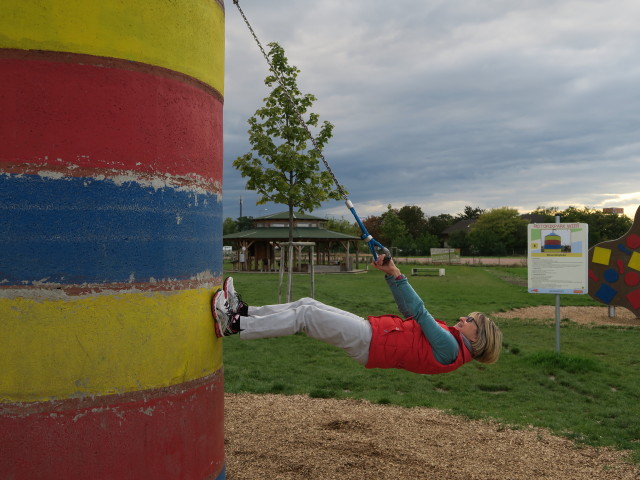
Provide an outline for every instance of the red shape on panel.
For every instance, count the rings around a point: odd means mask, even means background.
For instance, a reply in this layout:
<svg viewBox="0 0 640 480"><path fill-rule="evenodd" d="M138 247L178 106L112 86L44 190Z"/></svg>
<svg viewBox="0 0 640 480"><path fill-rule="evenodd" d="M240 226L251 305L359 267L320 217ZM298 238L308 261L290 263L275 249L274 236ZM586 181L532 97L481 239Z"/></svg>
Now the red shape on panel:
<svg viewBox="0 0 640 480"><path fill-rule="evenodd" d="M640 309L640 289L636 289L628 294L626 296L633 309L636 310Z"/></svg>
<svg viewBox="0 0 640 480"><path fill-rule="evenodd" d="M626 244L629 248L633 249L637 249L640 245L640 235L634 234L629 234L627 238L626 239Z"/></svg>
<svg viewBox="0 0 640 480"><path fill-rule="evenodd" d="M624 276L624 280L625 284L632 287L637 285L640 281L640 275L636 272L629 272Z"/></svg>

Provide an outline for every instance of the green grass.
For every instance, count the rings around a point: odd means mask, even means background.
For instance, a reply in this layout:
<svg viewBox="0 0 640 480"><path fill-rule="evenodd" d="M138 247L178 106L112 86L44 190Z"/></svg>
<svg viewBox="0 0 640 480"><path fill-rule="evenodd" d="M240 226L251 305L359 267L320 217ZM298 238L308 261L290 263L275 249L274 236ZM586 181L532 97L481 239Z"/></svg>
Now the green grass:
<svg viewBox="0 0 640 480"><path fill-rule="evenodd" d="M565 319L561 323L561 354L555 353L555 320L495 319L504 333L503 352L498 363L489 366L473 362L449 374L425 376L398 370L368 370L351 360L340 350L301 335L283 338L243 341L236 337L227 338L224 345L225 389L229 392L307 394L313 397L352 398L366 399L375 403L400 405L405 407L428 406L473 419L492 418L516 428L543 427L584 444L632 450L632 460L640 464L640 327L584 327ZM535 305L555 305L555 296L529 294L526 290L526 267L446 266L446 277L410 277L410 281L435 317L449 322L472 311L494 312ZM396 308L379 271L356 275L316 275L316 299L361 315L395 313ZM278 275L274 274L234 274L235 286L250 304L276 303ZM309 275L295 275L294 297L309 295ZM599 305L587 296L567 295L561 297L561 305ZM402 271L410 272L411 265L402 265Z"/></svg>

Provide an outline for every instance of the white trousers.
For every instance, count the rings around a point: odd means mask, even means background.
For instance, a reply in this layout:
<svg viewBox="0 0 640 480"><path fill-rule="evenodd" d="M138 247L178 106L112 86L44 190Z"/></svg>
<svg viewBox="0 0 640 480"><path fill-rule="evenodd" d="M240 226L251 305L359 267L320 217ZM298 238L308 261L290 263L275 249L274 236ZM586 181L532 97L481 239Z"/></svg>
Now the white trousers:
<svg viewBox="0 0 640 480"><path fill-rule="evenodd" d="M256 307L250 306L248 312L249 316L240 318L240 338L244 340L286 336L302 332L313 338L344 349L349 356L363 365L367 363L372 331L368 320L346 311L335 308L310 298L303 298L294 302Z"/></svg>

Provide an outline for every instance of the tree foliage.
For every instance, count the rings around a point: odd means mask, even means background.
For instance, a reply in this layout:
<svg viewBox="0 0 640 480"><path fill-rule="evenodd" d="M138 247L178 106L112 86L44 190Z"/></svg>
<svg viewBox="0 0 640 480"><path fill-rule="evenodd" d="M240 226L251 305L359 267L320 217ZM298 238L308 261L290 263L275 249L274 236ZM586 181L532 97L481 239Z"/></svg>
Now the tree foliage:
<svg viewBox="0 0 640 480"><path fill-rule="evenodd" d="M391 205L388 205L387 210L382 216L381 233L382 242L387 248L398 247L405 241L408 235L408 231L406 226L402 219L398 215L397 211L393 209Z"/></svg>
<svg viewBox="0 0 640 480"><path fill-rule="evenodd" d="M628 216L611 213L606 213L600 210L587 207L581 208L571 206L562 211L555 207L539 207L532 213L545 216L546 220L550 223L555 222L555 216L559 216L562 223L587 223L589 226L589 245L593 246L601 242L619 238L626 234L631 227L633 222Z"/></svg>
<svg viewBox="0 0 640 480"><path fill-rule="evenodd" d="M405 206L399 209L395 209L389 204L386 212L380 216L370 216L362 221L370 234L388 248L397 248L402 255L429 255L431 248L438 247L442 244L438 234L433 234L429 228L429 220L419 206Z"/></svg>
<svg viewBox="0 0 640 480"><path fill-rule="evenodd" d="M440 214L428 218L427 229L428 233L432 235L437 236L441 235L444 230L453 225L457 221L452 215L448 214Z"/></svg>
<svg viewBox="0 0 640 480"><path fill-rule="evenodd" d="M286 205L289 211L291 242L294 209L304 212L319 207L322 202L331 198L339 199L340 195L334 188L331 175L325 170L320 169L320 154L332 135L333 125L326 121L320 123L319 115L309 111L316 99L312 94L302 94L297 86L298 68L289 64L283 48L278 43L269 43L269 54L272 70L264 81L272 91L264 100L264 105L248 120L251 151L237 158L232 165L247 179L246 188L258 192L258 205L270 202ZM305 125L316 130L314 136L318 150L312 144Z"/></svg>
<svg viewBox="0 0 640 480"><path fill-rule="evenodd" d="M498 253L498 254L522 252L526 249L527 221L523 219L517 210L509 207L502 207L489 210L479 216L477 220L471 228L472 244L481 252L480 245L484 245L489 237L497 240L503 246L499 249L505 253ZM473 240L478 243L474 245Z"/></svg>
<svg viewBox="0 0 640 480"><path fill-rule="evenodd" d="M447 243L451 248L460 248L463 255L483 255L492 256L525 254L527 247L527 220L514 208L504 207L487 210L467 206L462 213L453 216L449 214L441 214L427 218L418 206L405 206L398 210L389 205L387 211L381 216L370 217L365 221L365 225L371 234L387 246L398 247L404 255L428 255L431 248L442 246L442 232L447 228L462 220L474 220L469 231L458 231L448 236ZM628 216L606 213L595 209L570 207L562 211L555 207L540 207L531 213L542 217L543 222L555 222L554 217L559 214L563 223L589 223L589 245L592 246L603 241L621 238L631 227L632 221ZM404 228L397 223L398 218L404 224Z"/></svg>
<svg viewBox="0 0 640 480"><path fill-rule="evenodd" d="M443 246L443 231L461 220L475 220L468 231L461 230L451 234L447 240L447 245L453 248L460 248L462 255L468 256L475 255L500 256L505 255L522 255L526 253L527 245L527 224L531 222L519 214L516 209L505 207L487 210L465 206L464 212L456 215L444 214L427 217L419 206L405 206L396 210L389 204L386 212L379 216L370 216L362 220L369 233L377 240L389 248L396 248L401 256L421 256L430 254L430 249ZM600 242L619 238L628 232L632 224L632 220L624 215L613 214L586 207L582 208L570 207L562 211L555 207L539 207L531 214L542 218L535 222L554 223L556 214L560 216L562 223L587 223L589 227L589 246L593 246ZM361 232L357 224L345 220L328 219L327 229L358 236ZM241 219L234 225L230 218L224 220L224 234L243 230ZM360 246L364 252L368 250L363 241Z"/></svg>
<svg viewBox="0 0 640 480"><path fill-rule="evenodd" d="M465 206L463 212L457 215L456 218L457 220L466 219L477 219L487 211L478 207Z"/></svg>
<svg viewBox="0 0 640 480"><path fill-rule="evenodd" d="M370 216L361 221L369 233L371 235L378 241L384 244L385 240L382 230L382 224L383 220L382 216Z"/></svg>
<svg viewBox="0 0 640 480"><path fill-rule="evenodd" d="M427 230L427 226L428 222L421 208L417 206L402 206L397 212L398 217L402 220L406 228L407 234L414 238L420 238Z"/></svg>
<svg viewBox="0 0 640 480"><path fill-rule="evenodd" d="M326 229L332 231L346 234L356 236L360 236L361 232L359 228L356 224L344 219L328 218L326 225Z"/></svg>
<svg viewBox="0 0 640 480"><path fill-rule="evenodd" d="M230 217L228 217L224 219L223 224L223 235L226 235L235 233L238 231L237 226L238 228L238 223Z"/></svg>

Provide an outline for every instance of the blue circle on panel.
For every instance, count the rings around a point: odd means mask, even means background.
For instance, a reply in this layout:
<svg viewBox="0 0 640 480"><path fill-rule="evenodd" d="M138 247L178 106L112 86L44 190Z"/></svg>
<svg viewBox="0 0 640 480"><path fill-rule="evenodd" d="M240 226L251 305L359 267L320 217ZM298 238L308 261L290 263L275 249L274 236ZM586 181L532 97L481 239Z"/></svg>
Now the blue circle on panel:
<svg viewBox="0 0 640 480"><path fill-rule="evenodd" d="M619 278L619 276L618 272L614 269L609 269L604 272L604 278L607 282L611 283L615 283Z"/></svg>

